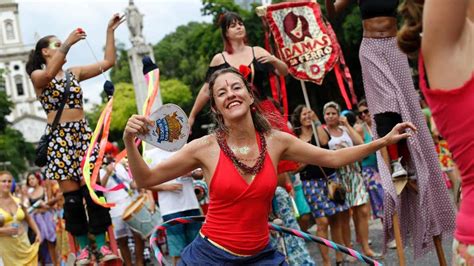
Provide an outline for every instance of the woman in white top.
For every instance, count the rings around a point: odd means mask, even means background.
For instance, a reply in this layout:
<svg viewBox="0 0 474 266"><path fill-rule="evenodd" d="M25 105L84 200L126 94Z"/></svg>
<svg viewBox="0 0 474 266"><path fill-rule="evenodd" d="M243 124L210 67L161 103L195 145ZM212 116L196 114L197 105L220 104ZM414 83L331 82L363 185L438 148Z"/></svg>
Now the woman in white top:
<svg viewBox="0 0 474 266"><path fill-rule="evenodd" d="M353 218L355 226L357 238L361 245L365 255L371 257L380 257L381 255L376 253L369 247L368 240L368 223L370 212L368 201L368 194L363 181L361 169L358 163L356 162L337 169L337 173L347 191L346 196L346 200L353 211ZM338 104L334 102L329 102L324 105L323 111L324 113L324 118L330 138L328 144L330 150L336 150L357 145L363 144L363 140L357 132L352 127L348 122L346 117L340 115L340 108ZM350 231L349 222L350 217L348 211L342 213L343 233L344 245L351 247Z"/></svg>

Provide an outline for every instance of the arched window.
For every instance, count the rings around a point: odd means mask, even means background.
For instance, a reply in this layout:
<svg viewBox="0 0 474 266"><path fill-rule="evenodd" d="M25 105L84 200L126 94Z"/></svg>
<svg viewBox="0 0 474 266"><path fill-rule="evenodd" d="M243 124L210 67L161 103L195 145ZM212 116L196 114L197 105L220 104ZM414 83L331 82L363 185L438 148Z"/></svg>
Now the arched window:
<svg viewBox="0 0 474 266"><path fill-rule="evenodd" d="M9 19L7 20L5 20L5 26L6 36L7 40L14 40L15 38L15 36L13 24L13 20Z"/></svg>
<svg viewBox="0 0 474 266"><path fill-rule="evenodd" d="M20 75L16 75L14 78L15 83L17 91L17 95L19 96L23 96L24 94L23 77Z"/></svg>

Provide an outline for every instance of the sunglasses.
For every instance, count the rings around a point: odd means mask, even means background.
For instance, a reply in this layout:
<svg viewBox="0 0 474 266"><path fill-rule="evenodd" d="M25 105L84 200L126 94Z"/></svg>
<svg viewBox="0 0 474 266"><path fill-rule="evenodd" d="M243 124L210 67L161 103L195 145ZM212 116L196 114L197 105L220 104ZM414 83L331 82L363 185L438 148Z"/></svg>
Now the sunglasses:
<svg viewBox="0 0 474 266"><path fill-rule="evenodd" d="M359 112L359 117L362 117L364 115L368 115L369 114L369 110L367 109L364 110Z"/></svg>

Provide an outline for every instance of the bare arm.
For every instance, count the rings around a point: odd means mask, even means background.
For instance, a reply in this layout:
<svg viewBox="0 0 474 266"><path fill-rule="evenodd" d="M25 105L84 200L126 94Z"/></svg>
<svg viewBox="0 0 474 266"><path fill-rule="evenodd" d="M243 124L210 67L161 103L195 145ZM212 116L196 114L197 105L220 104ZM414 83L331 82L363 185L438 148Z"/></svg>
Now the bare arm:
<svg viewBox="0 0 474 266"><path fill-rule="evenodd" d="M197 96L189 116L188 122L189 121L190 128L193 126L195 119L199 113L205 106L209 100L209 91L208 82L204 83L199 92Z"/></svg>
<svg viewBox="0 0 474 266"><path fill-rule="evenodd" d="M115 65L116 55L115 41L114 32L117 27L124 21L123 16L121 17L117 14L115 14L109 22L107 29L106 42L105 50L104 59L100 61L93 64L84 66L77 67L70 69L77 73L80 81L86 80L90 78L94 77L106 71Z"/></svg>
<svg viewBox="0 0 474 266"><path fill-rule="evenodd" d="M138 188L145 188L160 184L186 174L199 166L200 162L197 158L196 155L201 147L199 141L195 140L186 145L167 160L159 163L151 170L143 159L134 143L134 139L137 134L146 134L148 131L147 125L152 121L143 116L135 115L129 119L124 132L123 140L127 151L129 162L129 166Z"/></svg>
<svg viewBox="0 0 474 266"><path fill-rule="evenodd" d="M109 178L113 174L115 166L114 163L110 163L105 169L105 171L104 175L100 177L100 183L104 186L106 186Z"/></svg>
<svg viewBox="0 0 474 266"><path fill-rule="evenodd" d="M41 234L38 227L36 223L28 213L27 209L26 208L22 206L23 211L25 214L25 220L28 224L31 229L33 230L36 235L35 242L39 242L41 238Z"/></svg>
<svg viewBox="0 0 474 266"><path fill-rule="evenodd" d="M325 0L325 4L328 18L332 19L333 18L334 18L342 12L351 2L351 0L335 0L337 1L329 0Z"/></svg>
<svg viewBox="0 0 474 266"><path fill-rule="evenodd" d="M442 0L426 0L424 5L423 24L423 33L422 44L424 53L432 50L440 51L444 50L448 51L453 49L446 49L446 47L452 47L454 45L458 44L467 23L466 12L468 10L469 0L452 0L448 1Z"/></svg>
<svg viewBox="0 0 474 266"><path fill-rule="evenodd" d="M402 139L408 138L411 134L406 132L402 133L408 128L415 130L417 129L410 123L401 123L396 125L392 131L384 137L373 141L369 143L346 148L334 151L323 149L304 142L291 135L280 132L276 133L280 140L284 148L281 159L286 160L291 160L319 166L334 168L338 168L353 162L359 161L383 147L397 142Z"/></svg>
<svg viewBox="0 0 474 266"><path fill-rule="evenodd" d="M45 87L47 86L62 68L66 61L65 60L67 54L72 45L76 43L80 40L85 38L86 36L85 32L76 29L71 33L54 54L48 64L47 64L45 69L40 69L36 70L31 73L31 79L36 91L36 95L40 95Z"/></svg>
<svg viewBox="0 0 474 266"><path fill-rule="evenodd" d="M194 104L188 118L189 124L191 128L194 123L195 119L199 113L205 106L209 100L209 85L206 81L201 88L197 96ZM210 67L219 65L223 63L224 63L223 59L221 54L216 54L211 61L210 66L209 64Z"/></svg>
<svg viewBox="0 0 474 266"><path fill-rule="evenodd" d="M288 66L284 62L272 55L266 50L260 47L256 46L255 48L257 56L257 60L262 63L269 63L273 65L277 72L277 74L285 76L288 74Z"/></svg>

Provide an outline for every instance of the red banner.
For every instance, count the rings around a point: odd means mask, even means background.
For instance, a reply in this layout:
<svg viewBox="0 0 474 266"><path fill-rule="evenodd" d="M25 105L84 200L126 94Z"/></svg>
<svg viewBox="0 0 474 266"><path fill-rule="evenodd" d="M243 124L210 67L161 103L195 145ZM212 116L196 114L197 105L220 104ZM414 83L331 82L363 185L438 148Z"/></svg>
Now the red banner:
<svg viewBox="0 0 474 266"><path fill-rule="evenodd" d="M286 62L292 75L299 80L310 81L320 85L327 73L333 69L339 59L340 49L334 34L330 31L333 29L327 27L323 19L319 5L313 2L286 2L268 6L266 11L265 18L268 23L278 49L279 54L281 59Z"/></svg>

